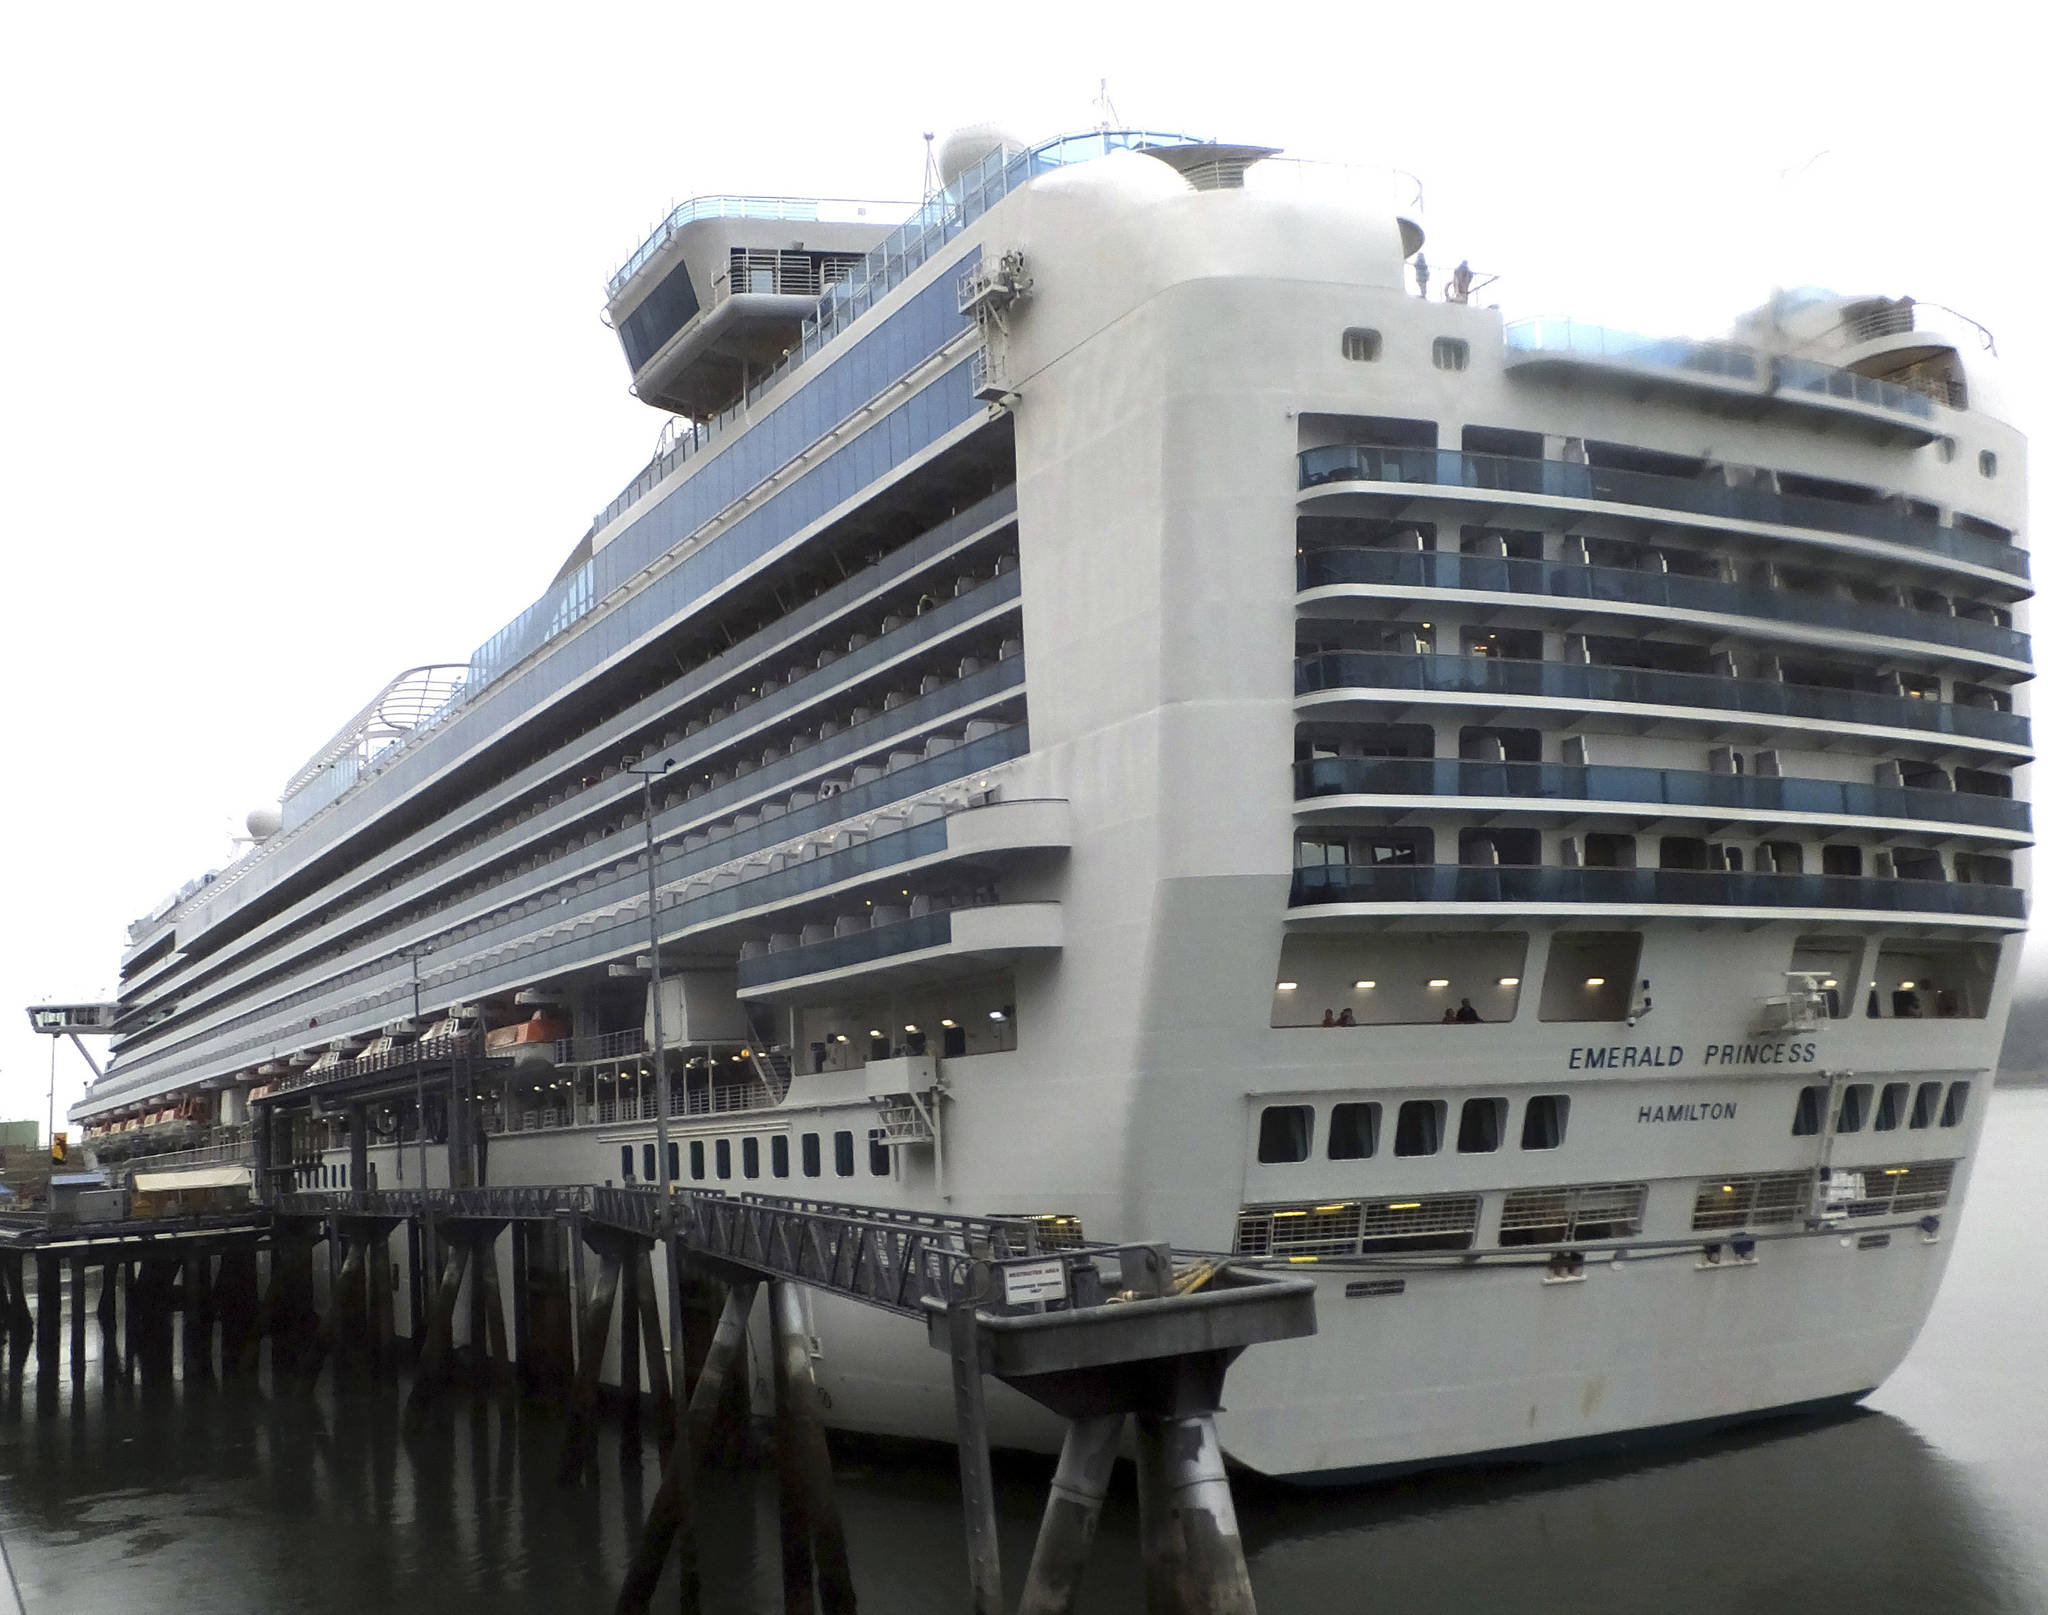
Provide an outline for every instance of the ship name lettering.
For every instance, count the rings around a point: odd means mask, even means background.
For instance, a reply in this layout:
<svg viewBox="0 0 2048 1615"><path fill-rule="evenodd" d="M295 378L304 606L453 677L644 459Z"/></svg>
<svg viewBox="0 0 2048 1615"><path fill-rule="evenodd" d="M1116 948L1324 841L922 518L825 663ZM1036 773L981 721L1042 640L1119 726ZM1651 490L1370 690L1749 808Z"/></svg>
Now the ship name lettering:
<svg viewBox="0 0 2048 1615"><path fill-rule="evenodd" d="M1708 1045L1704 1050L1703 1063L1710 1065L1768 1065L1813 1063L1817 1057L1817 1044L1809 1040L1758 1044L1734 1044Z"/></svg>
<svg viewBox="0 0 2048 1615"><path fill-rule="evenodd" d="M1642 1067L1666 1068L1682 1064L1686 1055L1683 1046L1612 1045L1603 1047L1576 1047L1571 1050L1568 1059L1568 1070L1622 1069Z"/></svg>
<svg viewBox="0 0 2048 1615"><path fill-rule="evenodd" d="M1686 1122L1732 1120L1736 1115L1737 1101L1708 1101L1683 1104L1646 1105L1639 1108L1638 1123Z"/></svg>

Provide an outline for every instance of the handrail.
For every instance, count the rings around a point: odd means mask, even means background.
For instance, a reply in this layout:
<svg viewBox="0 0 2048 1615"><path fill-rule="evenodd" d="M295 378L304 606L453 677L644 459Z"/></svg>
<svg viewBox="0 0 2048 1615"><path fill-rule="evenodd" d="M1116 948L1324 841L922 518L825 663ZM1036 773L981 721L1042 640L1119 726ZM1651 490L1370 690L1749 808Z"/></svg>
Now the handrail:
<svg viewBox="0 0 2048 1615"><path fill-rule="evenodd" d="M619 269L606 282L607 301L611 301L646 263L688 223L707 218L734 218L775 222L865 222L864 209L908 209L916 205L907 201L725 195L693 197L674 207ZM859 209L852 219L831 219L828 214L837 209Z"/></svg>

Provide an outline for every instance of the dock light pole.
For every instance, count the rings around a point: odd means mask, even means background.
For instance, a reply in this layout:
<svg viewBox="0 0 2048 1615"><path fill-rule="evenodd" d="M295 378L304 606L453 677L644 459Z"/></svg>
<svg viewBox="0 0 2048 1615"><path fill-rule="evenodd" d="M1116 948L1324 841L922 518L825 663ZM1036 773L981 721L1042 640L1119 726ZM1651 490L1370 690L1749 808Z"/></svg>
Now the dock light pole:
<svg viewBox="0 0 2048 1615"><path fill-rule="evenodd" d="M412 1018L414 1022L417 1124L416 1133L419 1161L419 1188L423 1192L427 1186L427 1147L424 1072L420 1051L420 985L418 961L421 954L432 950L414 944L403 951L411 969Z"/></svg>
<svg viewBox="0 0 2048 1615"><path fill-rule="evenodd" d="M657 1227L669 1247L670 1307L669 1327L672 1381L683 1363L679 1274L674 1237L673 1191L669 1150L669 1089L666 1081L656 855L654 783L674 766L673 758L664 758L657 764L631 764L627 771L641 778L643 789L643 821L647 882L650 999L654 1073L656 1090L657 1180L660 1196ZM688 1440L685 1432L678 1439Z"/></svg>

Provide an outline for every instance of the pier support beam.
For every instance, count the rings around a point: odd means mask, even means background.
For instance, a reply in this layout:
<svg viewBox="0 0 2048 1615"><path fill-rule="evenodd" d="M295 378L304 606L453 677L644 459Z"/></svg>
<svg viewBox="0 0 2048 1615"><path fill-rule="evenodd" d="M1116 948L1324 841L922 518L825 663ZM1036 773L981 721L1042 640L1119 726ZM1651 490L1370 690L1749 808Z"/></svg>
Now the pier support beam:
<svg viewBox="0 0 2048 1615"><path fill-rule="evenodd" d="M450 1239L447 1243L447 1257L435 1298L413 1386L405 1412L408 1421L415 1420L424 1410L427 1401L446 1376L452 1351L453 1319L469 1255L468 1246Z"/></svg>
<svg viewBox="0 0 2048 1615"><path fill-rule="evenodd" d="M71 1293L70 1326L70 1375L75 1384L82 1384L86 1375L87 1299L88 1270L85 1257L81 1254L72 1256L70 1263Z"/></svg>
<svg viewBox="0 0 2048 1615"><path fill-rule="evenodd" d="M621 1263L616 1253L602 1253L600 1272L584 1318L578 1366L574 1381L569 1423L559 1477L562 1484L571 1484L581 1479L593 1455L596 1439L596 1418L601 1370L610 1333L612 1315L620 1283Z"/></svg>
<svg viewBox="0 0 2048 1615"><path fill-rule="evenodd" d="M810 1615L813 1589L822 1615L843 1615L856 1609L843 1522L838 1507L800 1295L795 1284L777 1279L769 1287L775 1358L776 1426L785 1610Z"/></svg>
<svg viewBox="0 0 2048 1615"><path fill-rule="evenodd" d="M54 1253L38 1251L36 1255L37 1290L36 1329L36 1346L39 1376L55 1377L59 1369L63 1302L60 1260Z"/></svg>
<svg viewBox="0 0 2048 1615"><path fill-rule="evenodd" d="M986 1423L985 1390L975 1301L966 1299L953 1301L947 1310L957 1441L973 1615L1003 1615L1003 1594Z"/></svg>
<svg viewBox="0 0 2048 1615"><path fill-rule="evenodd" d="M1181 1417L1137 1416L1137 1435L1141 1536L1148 1615L1257 1615L1213 1413Z"/></svg>
<svg viewBox="0 0 2048 1615"><path fill-rule="evenodd" d="M726 1400L729 1387L744 1379L744 1352L748 1321L758 1287L752 1280L731 1285L667 1461L644 1528L615 1607L615 1615L645 1615L673 1544L680 1542L682 1610L693 1613L699 1606L698 1548L694 1532L694 1467L709 1445L717 1417Z"/></svg>
<svg viewBox="0 0 2048 1615"><path fill-rule="evenodd" d="M1075 1418L1068 1425L1017 1615L1071 1615L1114 1468L1126 1416L1121 1412Z"/></svg>

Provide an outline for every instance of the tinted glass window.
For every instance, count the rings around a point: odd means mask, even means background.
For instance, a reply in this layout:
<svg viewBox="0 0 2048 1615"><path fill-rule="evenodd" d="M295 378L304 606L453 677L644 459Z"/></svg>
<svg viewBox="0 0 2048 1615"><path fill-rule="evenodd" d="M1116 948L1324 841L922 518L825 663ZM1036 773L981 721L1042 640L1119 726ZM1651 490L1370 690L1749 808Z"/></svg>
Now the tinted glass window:
<svg viewBox="0 0 2048 1615"><path fill-rule="evenodd" d="M838 1176L847 1177L854 1175L854 1141L852 1132L843 1130L834 1133L835 1172Z"/></svg>
<svg viewBox="0 0 2048 1615"><path fill-rule="evenodd" d="M1861 1130L1866 1120L1871 1092L1871 1084L1853 1084L1843 1090L1837 1116L1836 1129L1838 1133L1853 1133Z"/></svg>
<svg viewBox="0 0 2048 1615"><path fill-rule="evenodd" d="M1896 1130L1905 1121L1910 1085L1906 1083L1886 1083L1881 1090L1874 1122L1874 1131Z"/></svg>
<svg viewBox="0 0 2048 1615"><path fill-rule="evenodd" d="M1298 1162L1307 1159L1313 1127L1313 1108L1305 1105L1268 1106L1261 1112L1257 1158L1262 1163Z"/></svg>
<svg viewBox="0 0 2048 1615"><path fill-rule="evenodd" d="M741 1156L742 1160L742 1175L747 1178L757 1178L760 1174L760 1159L759 1140L754 1137L748 1137L742 1140Z"/></svg>
<svg viewBox="0 0 2048 1615"><path fill-rule="evenodd" d="M1466 1100L1462 1106L1457 1147L1460 1153L1484 1153L1496 1151L1501 1147L1507 1108L1506 1100L1501 1098L1479 1098Z"/></svg>
<svg viewBox="0 0 2048 1615"><path fill-rule="evenodd" d="M1558 1148L1562 1144L1568 1121L1569 1097L1564 1095L1538 1095L1530 1098L1525 1108L1520 1146L1527 1151Z"/></svg>
<svg viewBox="0 0 2048 1615"><path fill-rule="evenodd" d="M731 1141L727 1139L715 1140L714 1153L716 1176L720 1179L729 1179L732 1175L732 1162Z"/></svg>
<svg viewBox="0 0 2048 1615"><path fill-rule="evenodd" d="M1380 1109L1378 1103L1337 1103L1332 1112L1327 1148L1329 1159L1359 1159L1371 1157L1376 1151Z"/></svg>
<svg viewBox="0 0 2048 1615"><path fill-rule="evenodd" d="M878 1135L870 1135L868 1152L870 1174L874 1176L889 1176L891 1169L891 1151Z"/></svg>
<svg viewBox="0 0 2048 1615"><path fill-rule="evenodd" d="M785 1179L789 1174L789 1142L787 1136L777 1136L771 1139L770 1150L770 1163L772 1176Z"/></svg>
<svg viewBox="0 0 2048 1615"><path fill-rule="evenodd" d="M1938 1112L1942 1086L1941 1082L1924 1082L1916 1090L1910 1124L1913 1129L1924 1129L1934 1125Z"/></svg>
<svg viewBox="0 0 2048 1615"><path fill-rule="evenodd" d="M634 1154L631 1145L622 1145L620 1149L621 1163L620 1169L622 1177L627 1180L631 1180L635 1177L634 1168Z"/></svg>
<svg viewBox="0 0 2048 1615"><path fill-rule="evenodd" d="M1806 1086L1799 1093L1791 1130L1794 1137L1818 1134L1822 1127L1827 1091L1824 1086Z"/></svg>
<svg viewBox="0 0 2048 1615"><path fill-rule="evenodd" d="M1403 1102L1397 1115L1395 1150L1397 1156L1433 1155L1441 1148L1443 1119L1446 1107L1443 1101L1412 1100Z"/></svg>
<svg viewBox="0 0 2048 1615"><path fill-rule="evenodd" d="M651 1142L642 1146L642 1163L644 1179L650 1183L659 1177L655 1147Z"/></svg>
<svg viewBox="0 0 2048 1615"><path fill-rule="evenodd" d="M821 1158L820 1135L813 1133L806 1133L801 1140L801 1155L803 1176L814 1178L820 1176L822 1171Z"/></svg>
<svg viewBox="0 0 2048 1615"><path fill-rule="evenodd" d="M698 1140L690 1142L690 1177L695 1180L702 1180L705 1176L705 1154L703 1142Z"/></svg>
<svg viewBox="0 0 2048 1615"><path fill-rule="evenodd" d="M1971 1084L1966 1081L1959 1081L1951 1085L1941 1114L1940 1126L1951 1127L1960 1125L1964 1118Z"/></svg>

